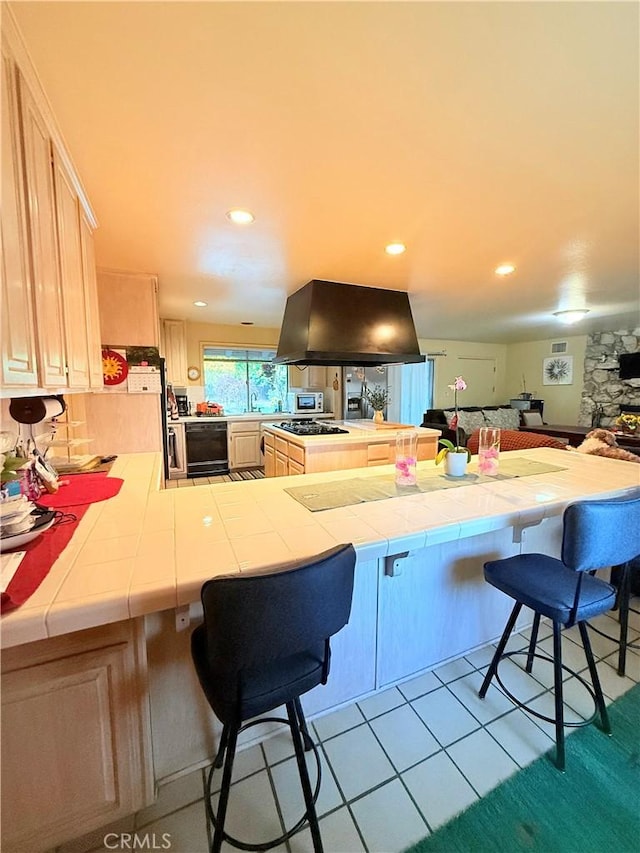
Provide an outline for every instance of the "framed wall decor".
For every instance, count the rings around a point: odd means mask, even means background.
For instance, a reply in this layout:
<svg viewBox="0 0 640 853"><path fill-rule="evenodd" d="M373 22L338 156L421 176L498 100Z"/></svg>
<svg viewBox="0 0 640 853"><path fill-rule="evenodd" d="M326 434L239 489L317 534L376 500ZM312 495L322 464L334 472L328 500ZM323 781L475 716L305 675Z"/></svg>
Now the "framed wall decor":
<svg viewBox="0 0 640 853"><path fill-rule="evenodd" d="M543 359L543 385L569 385L573 384L573 356L566 356L554 356Z"/></svg>

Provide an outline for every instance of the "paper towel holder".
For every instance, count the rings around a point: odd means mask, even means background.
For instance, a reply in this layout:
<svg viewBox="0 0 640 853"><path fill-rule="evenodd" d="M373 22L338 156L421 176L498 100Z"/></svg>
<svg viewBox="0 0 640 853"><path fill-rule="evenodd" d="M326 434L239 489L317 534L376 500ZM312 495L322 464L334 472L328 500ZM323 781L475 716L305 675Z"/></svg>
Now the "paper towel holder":
<svg viewBox="0 0 640 853"><path fill-rule="evenodd" d="M35 424L47 419L60 416L66 411L66 405L63 395L52 395L54 396L31 397L11 398L9 412L14 421L21 424Z"/></svg>

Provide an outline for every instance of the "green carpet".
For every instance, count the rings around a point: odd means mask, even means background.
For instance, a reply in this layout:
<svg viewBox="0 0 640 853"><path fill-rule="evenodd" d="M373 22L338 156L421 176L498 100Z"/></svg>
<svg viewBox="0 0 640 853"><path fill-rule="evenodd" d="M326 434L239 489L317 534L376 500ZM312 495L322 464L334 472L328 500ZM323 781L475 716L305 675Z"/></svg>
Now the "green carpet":
<svg viewBox="0 0 640 853"><path fill-rule="evenodd" d="M555 748L506 781L444 826L409 849L407 853L515 853L521 851L539 851L543 853L638 853L640 849L640 685L636 685L608 708L614 735L608 737L594 724L574 732L566 740L566 774L561 774L553 764Z"/></svg>

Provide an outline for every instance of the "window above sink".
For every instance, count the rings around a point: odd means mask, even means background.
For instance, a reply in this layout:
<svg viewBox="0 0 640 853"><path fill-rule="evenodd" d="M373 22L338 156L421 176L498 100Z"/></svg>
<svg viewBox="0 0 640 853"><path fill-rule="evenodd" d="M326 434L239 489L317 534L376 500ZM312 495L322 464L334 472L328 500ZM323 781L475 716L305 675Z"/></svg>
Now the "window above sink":
<svg viewBox="0 0 640 853"><path fill-rule="evenodd" d="M286 406L288 387L287 366L272 364L277 350L258 348L237 348L219 347L204 344L202 348L204 395L206 400L222 404L226 415L254 413L259 414L269 414L282 411Z"/></svg>

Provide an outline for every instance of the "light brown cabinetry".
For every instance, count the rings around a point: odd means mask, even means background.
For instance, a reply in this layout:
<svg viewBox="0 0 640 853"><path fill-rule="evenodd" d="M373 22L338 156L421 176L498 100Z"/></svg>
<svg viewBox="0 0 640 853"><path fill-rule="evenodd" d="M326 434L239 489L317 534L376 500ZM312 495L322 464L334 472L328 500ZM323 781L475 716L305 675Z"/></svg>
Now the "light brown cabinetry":
<svg viewBox="0 0 640 853"><path fill-rule="evenodd" d="M126 621L2 651L2 847L3 851L47 850L144 807L153 800L153 780L146 681L146 653L140 621Z"/></svg>
<svg viewBox="0 0 640 853"><path fill-rule="evenodd" d="M326 368L318 366L309 366L299 367L295 365L290 365L288 369L288 378L289 386L293 388L301 388L322 390L326 385Z"/></svg>
<svg viewBox="0 0 640 853"><path fill-rule="evenodd" d="M161 350L166 361L167 381L173 385L184 386L188 385L187 366L187 348L186 321L181 320L161 319Z"/></svg>
<svg viewBox="0 0 640 853"><path fill-rule="evenodd" d="M229 466L231 470L260 466L260 424L256 421L234 421L228 423L228 440Z"/></svg>
<svg viewBox="0 0 640 853"><path fill-rule="evenodd" d="M46 100L32 71L28 74L31 86L23 72L29 60L23 56L23 65L17 62L13 48L18 41L9 15L3 22L2 57L2 332L2 393L12 394L16 389L43 390L87 389L97 381L97 368L100 352L90 291L92 286L92 249L83 256L81 208L90 237L88 209L80 200L79 182L69 166L69 158L54 141L59 135L49 114Z"/></svg>
<svg viewBox="0 0 640 853"><path fill-rule="evenodd" d="M18 116L16 83L13 62L2 41L2 72L0 101L2 108L1 162L2 166L1 197L1 246L2 302L1 306L2 352L2 386L36 387L38 383L35 328L23 182L23 159Z"/></svg>
<svg viewBox="0 0 640 853"><path fill-rule="evenodd" d="M274 436L265 433L264 438L264 463L265 477L275 477L275 457Z"/></svg>
<svg viewBox="0 0 640 853"><path fill-rule="evenodd" d="M113 346L150 346L159 347L160 343L158 310L157 306L158 284L156 275L98 269L97 274L101 337L102 343Z"/></svg>

